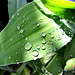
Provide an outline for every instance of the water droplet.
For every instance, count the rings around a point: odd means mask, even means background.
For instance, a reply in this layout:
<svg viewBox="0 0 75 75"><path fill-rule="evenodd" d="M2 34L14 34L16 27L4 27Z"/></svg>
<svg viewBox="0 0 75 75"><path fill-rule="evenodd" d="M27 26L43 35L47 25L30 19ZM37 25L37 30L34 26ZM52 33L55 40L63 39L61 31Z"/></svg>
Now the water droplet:
<svg viewBox="0 0 75 75"><path fill-rule="evenodd" d="M41 26L39 25L41 24L37 23L37 27Z"/></svg>
<svg viewBox="0 0 75 75"><path fill-rule="evenodd" d="M25 16L22 17L25 18Z"/></svg>
<svg viewBox="0 0 75 75"><path fill-rule="evenodd" d="M24 24L24 19L23 22Z"/></svg>
<svg viewBox="0 0 75 75"><path fill-rule="evenodd" d="M29 18L26 19L29 20Z"/></svg>
<svg viewBox="0 0 75 75"><path fill-rule="evenodd" d="M25 49L28 50L30 50L32 48L32 44L28 42L25 44Z"/></svg>
<svg viewBox="0 0 75 75"><path fill-rule="evenodd" d="M24 35L21 36L24 37Z"/></svg>
<svg viewBox="0 0 75 75"><path fill-rule="evenodd" d="M20 33L23 33L25 31L22 29L21 28Z"/></svg>
<svg viewBox="0 0 75 75"><path fill-rule="evenodd" d="M23 25L20 26L23 27Z"/></svg>
<svg viewBox="0 0 75 75"><path fill-rule="evenodd" d="M37 49L40 49L40 45L37 45Z"/></svg>
<svg viewBox="0 0 75 75"><path fill-rule="evenodd" d="M50 50L50 47L47 48Z"/></svg>
<svg viewBox="0 0 75 75"><path fill-rule="evenodd" d="M20 52L20 49L19 50Z"/></svg>
<svg viewBox="0 0 75 75"><path fill-rule="evenodd" d="M18 60L19 59L16 59L16 63Z"/></svg>
<svg viewBox="0 0 75 75"><path fill-rule="evenodd" d="M45 9L42 9L44 8L40 9L42 11Z"/></svg>
<svg viewBox="0 0 75 75"><path fill-rule="evenodd" d="M19 16L19 13L17 13L17 16Z"/></svg>
<svg viewBox="0 0 75 75"><path fill-rule="evenodd" d="M46 43L49 44L49 42Z"/></svg>
<svg viewBox="0 0 75 75"><path fill-rule="evenodd" d="M42 44L45 44L46 42L44 38L42 41Z"/></svg>
<svg viewBox="0 0 75 75"><path fill-rule="evenodd" d="M29 39L27 38L26 36L25 40Z"/></svg>
<svg viewBox="0 0 75 75"><path fill-rule="evenodd" d="M16 53L17 55L17 52Z"/></svg>
<svg viewBox="0 0 75 75"><path fill-rule="evenodd" d="M32 54L33 56L37 57L39 54L40 53L36 50L34 50Z"/></svg>
<svg viewBox="0 0 75 75"><path fill-rule="evenodd" d="M39 32L38 33L39 35Z"/></svg>
<svg viewBox="0 0 75 75"><path fill-rule="evenodd" d="M74 19L74 16L71 18Z"/></svg>
<svg viewBox="0 0 75 75"><path fill-rule="evenodd" d="M40 22L42 22L42 19L40 19Z"/></svg>
<svg viewBox="0 0 75 75"><path fill-rule="evenodd" d="M51 34L51 38L53 39L54 37L55 36Z"/></svg>
<svg viewBox="0 0 75 75"><path fill-rule="evenodd" d="M7 57L10 59L11 59L11 56Z"/></svg>
<svg viewBox="0 0 75 75"><path fill-rule="evenodd" d="M32 28L35 29L35 27Z"/></svg>
<svg viewBox="0 0 75 75"><path fill-rule="evenodd" d="M43 50L47 49L46 48L43 44L42 49Z"/></svg>
<svg viewBox="0 0 75 75"><path fill-rule="evenodd" d="M28 50L28 55L30 53Z"/></svg>
<svg viewBox="0 0 75 75"><path fill-rule="evenodd" d="M9 40L12 41L12 38Z"/></svg>
<svg viewBox="0 0 75 75"><path fill-rule="evenodd" d="M20 44L20 42L17 43Z"/></svg>
<svg viewBox="0 0 75 75"><path fill-rule="evenodd" d="M55 51L58 49L54 48L54 52Z"/></svg>
<svg viewBox="0 0 75 75"><path fill-rule="evenodd" d="M17 26L18 31L20 28L20 26Z"/></svg>
<svg viewBox="0 0 75 75"><path fill-rule="evenodd" d="M42 32L42 37L46 37L46 36L45 32Z"/></svg>

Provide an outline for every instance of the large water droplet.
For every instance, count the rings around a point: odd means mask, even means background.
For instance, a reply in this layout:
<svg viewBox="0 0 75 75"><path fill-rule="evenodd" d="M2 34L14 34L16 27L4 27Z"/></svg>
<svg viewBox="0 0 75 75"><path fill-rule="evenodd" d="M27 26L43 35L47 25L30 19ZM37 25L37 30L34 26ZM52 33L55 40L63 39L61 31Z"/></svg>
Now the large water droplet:
<svg viewBox="0 0 75 75"><path fill-rule="evenodd" d="M28 42L25 44L25 49L28 50L30 50L32 48L32 44Z"/></svg>
<svg viewBox="0 0 75 75"><path fill-rule="evenodd" d="M43 50L47 49L46 48L43 44L42 49Z"/></svg>
<svg viewBox="0 0 75 75"><path fill-rule="evenodd" d="M37 45L37 49L40 49L40 45Z"/></svg>
<svg viewBox="0 0 75 75"><path fill-rule="evenodd" d="M45 32L42 32L42 37L46 37L46 36Z"/></svg>
<svg viewBox="0 0 75 75"><path fill-rule="evenodd" d="M20 26L17 26L18 31L20 28Z"/></svg>
<svg viewBox="0 0 75 75"><path fill-rule="evenodd" d="M42 44L45 44L46 42L44 38L42 41Z"/></svg>
<svg viewBox="0 0 75 75"><path fill-rule="evenodd" d="M32 54L35 58L36 57L39 55L39 52L36 50L34 50Z"/></svg>

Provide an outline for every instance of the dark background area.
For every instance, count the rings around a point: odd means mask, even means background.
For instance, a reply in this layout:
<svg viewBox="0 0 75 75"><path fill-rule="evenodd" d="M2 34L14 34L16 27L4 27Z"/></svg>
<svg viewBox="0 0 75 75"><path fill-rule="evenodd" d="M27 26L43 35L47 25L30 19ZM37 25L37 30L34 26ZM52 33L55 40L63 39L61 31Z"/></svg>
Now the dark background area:
<svg viewBox="0 0 75 75"><path fill-rule="evenodd" d="M1 32L3 28L7 25L9 20L8 11L8 0L0 0L0 30ZM31 2L33 0L27 0L27 2Z"/></svg>

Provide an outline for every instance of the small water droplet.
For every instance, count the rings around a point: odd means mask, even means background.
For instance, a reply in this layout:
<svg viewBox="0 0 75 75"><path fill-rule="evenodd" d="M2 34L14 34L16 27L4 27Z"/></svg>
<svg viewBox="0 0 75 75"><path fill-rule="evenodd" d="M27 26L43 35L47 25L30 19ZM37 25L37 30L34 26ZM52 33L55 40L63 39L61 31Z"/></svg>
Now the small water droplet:
<svg viewBox="0 0 75 75"><path fill-rule="evenodd" d="M19 13L17 13L17 16L19 16Z"/></svg>
<svg viewBox="0 0 75 75"><path fill-rule="evenodd" d="M32 54L35 58L36 57L39 55L39 52L36 50L34 50Z"/></svg>
<svg viewBox="0 0 75 75"><path fill-rule="evenodd" d="M46 37L46 36L45 32L42 32L42 37Z"/></svg>
<svg viewBox="0 0 75 75"><path fill-rule="evenodd" d="M49 42L46 43L49 44Z"/></svg>
<svg viewBox="0 0 75 75"><path fill-rule="evenodd" d="M19 59L16 59L16 63L18 60Z"/></svg>
<svg viewBox="0 0 75 75"><path fill-rule="evenodd" d="M46 48L43 44L42 49L43 50L47 49Z"/></svg>
<svg viewBox="0 0 75 75"><path fill-rule="evenodd" d="M17 43L20 44L20 42Z"/></svg>
<svg viewBox="0 0 75 75"><path fill-rule="evenodd" d="M52 44L53 44L53 42L49 42Z"/></svg>
<svg viewBox="0 0 75 75"><path fill-rule="evenodd" d="M40 9L42 11L45 9L42 9L44 8Z"/></svg>
<svg viewBox="0 0 75 75"><path fill-rule="evenodd" d="M20 52L20 49L19 50Z"/></svg>
<svg viewBox="0 0 75 75"><path fill-rule="evenodd" d="M17 52L16 53L17 55Z"/></svg>
<svg viewBox="0 0 75 75"><path fill-rule="evenodd" d="M39 50L40 49L40 45L37 45L37 49Z"/></svg>
<svg viewBox="0 0 75 75"><path fill-rule="evenodd" d="M7 57L10 59L11 59L11 56Z"/></svg>
<svg viewBox="0 0 75 75"><path fill-rule="evenodd" d="M24 24L24 19L23 22Z"/></svg>
<svg viewBox="0 0 75 75"><path fill-rule="evenodd" d="M27 38L26 36L25 40L29 39Z"/></svg>
<svg viewBox="0 0 75 75"><path fill-rule="evenodd" d="M24 37L24 35L21 36Z"/></svg>
<svg viewBox="0 0 75 75"><path fill-rule="evenodd" d="M26 19L29 20L29 18Z"/></svg>
<svg viewBox="0 0 75 75"><path fill-rule="evenodd" d="M23 27L23 25L20 26Z"/></svg>
<svg viewBox="0 0 75 75"><path fill-rule="evenodd" d="M23 33L25 31L22 29L21 28L20 33Z"/></svg>
<svg viewBox="0 0 75 75"><path fill-rule="evenodd" d="M42 44L46 44L46 42L44 38L42 41Z"/></svg>
<svg viewBox="0 0 75 75"><path fill-rule="evenodd" d="M31 52L28 51L27 53L29 54Z"/></svg>
<svg viewBox="0 0 75 75"><path fill-rule="evenodd" d="M39 32L38 33L39 35Z"/></svg>
<svg viewBox="0 0 75 75"><path fill-rule="evenodd" d="M20 26L17 26L18 31L20 28Z"/></svg>
<svg viewBox="0 0 75 75"><path fill-rule="evenodd" d="M54 37L55 36L51 34L51 38L53 39Z"/></svg>
<svg viewBox="0 0 75 75"><path fill-rule="evenodd" d="M35 29L35 27L32 28Z"/></svg>
<svg viewBox="0 0 75 75"><path fill-rule="evenodd" d="M50 50L50 47L47 48Z"/></svg>
<svg viewBox="0 0 75 75"><path fill-rule="evenodd" d="M32 44L28 42L25 44L25 49L28 50L30 50L32 48Z"/></svg>
<svg viewBox="0 0 75 75"><path fill-rule="evenodd" d="M22 17L25 18L25 16Z"/></svg>
<svg viewBox="0 0 75 75"><path fill-rule="evenodd" d="M12 41L12 38L9 40Z"/></svg>
<svg viewBox="0 0 75 75"><path fill-rule="evenodd" d="M55 51L58 49L54 48L54 52Z"/></svg>
<svg viewBox="0 0 75 75"><path fill-rule="evenodd" d="M40 22L42 22L42 19L40 19Z"/></svg>
<svg viewBox="0 0 75 75"><path fill-rule="evenodd" d="M37 27L41 26L39 25L41 24L37 23Z"/></svg>

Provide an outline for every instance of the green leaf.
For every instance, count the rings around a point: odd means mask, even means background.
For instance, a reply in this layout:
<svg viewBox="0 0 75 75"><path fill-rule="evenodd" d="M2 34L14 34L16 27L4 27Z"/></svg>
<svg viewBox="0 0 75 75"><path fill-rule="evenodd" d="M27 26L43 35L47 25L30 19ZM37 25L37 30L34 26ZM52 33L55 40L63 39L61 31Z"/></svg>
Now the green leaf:
<svg viewBox="0 0 75 75"><path fill-rule="evenodd" d="M27 4L27 0L8 0L8 5L9 17L10 18L14 15L16 11L22 7Z"/></svg>
<svg viewBox="0 0 75 75"><path fill-rule="evenodd" d="M75 58L71 58L73 59L69 59L66 63L66 65L64 69L66 71L73 71L74 70L75 71L74 67L75 69Z"/></svg>
<svg viewBox="0 0 75 75"><path fill-rule="evenodd" d="M27 62L28 65L33 68L34 72L36 69L36 72L41 73L43 73L42 70L43 65L40 60L41 59L37 59L35 62L35 60L33 61Z"/></svg>
<svg viewBox="0 0 75 75"><path fill-rule="evenodd" d="M64 57L65 61L69 61L68 60L75 57L75 34L74 36L70 42L68 44L65 50L65 52Z"/></svg>
<svg viewBox="0 0 75 75"><path fill-rule="evenodd" d="M75 12L74 14L75 10L75 2L73 2L65 0L41 0L46 7L55 14L70 21L71 21L75 22Z"/></svg>
<svg viewBox="0 0 75 75"><path fill-rule="evenodd" d="M54 15L55 16L52 16L52 18L48 18L48 16L41 11L38 5L39 4L41 5L42 4L40 1L40 3L36 1L34 1L30 3L22 8L18 11L16 13L12 18L4 30L1 32L0 39L1 48L0 53L0 66L4 65L20 63L25 62L32 60L35 60L44 56L51 52L57 51L58 50L64 46L71 40L73 35L73 31L68 25L67 23L67 25L62 21L63 22L59 21L58 22L59 24L56 23L56 18L58 18L58 17ZM46 9L45 7L44 10ZM49 14L51 15L53 14ZM52 19L53 17L54 19Z"/></svg>
<svg viewBox="0 0 75 75"><path fill-rule="evenodd" d="M61 55L57 54L53 57L53 58L48 64L46 67L47 71L54 75L56 75L60 74L63 70L63 57Z"/></svg>
<svg viewBox="0 0 75 75"><path fill-rule="evenodd" d="M40 59L42 64L45 66L47 65L47 64L52 58L56 53L54 52L51 53L45 56Z"/></svg>

